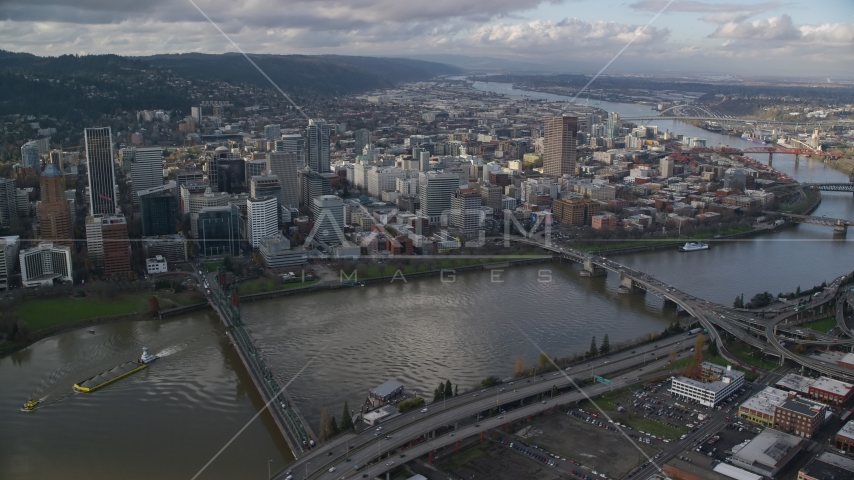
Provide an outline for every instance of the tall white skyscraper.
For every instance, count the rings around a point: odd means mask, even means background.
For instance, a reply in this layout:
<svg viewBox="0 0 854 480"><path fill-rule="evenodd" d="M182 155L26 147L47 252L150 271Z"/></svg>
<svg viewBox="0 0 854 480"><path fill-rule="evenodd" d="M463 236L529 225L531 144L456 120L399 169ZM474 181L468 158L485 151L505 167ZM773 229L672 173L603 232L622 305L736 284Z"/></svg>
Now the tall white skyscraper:
<svg viewBox="0 0 854 480"><path fill-rule="evenodd" d="M39 145L37 141L31 141L24 144L21 148L21 163L24 167L36 169L37 174L41 172L40 164Z"/></svg>
<svg viewBox="0 0 854 480"><path fill-rule="evenodd" d="M87 159L87 172L89 183L90 216L99 215L114 215L117 210L116 180L112 146L112 139L110 126L99 128L85 128L84 136Z"/></svg>
<svg viewBox="0 0 854 480"><path fill-rule="evenodd" d="M259 246L262 238L278 235L278 201L276 197L270 196L271 197L253 198L249 198L246 203L247 207L247 240L255 249Z"/></svg>
<svg viewBox="0 0 854 480"><path fill-rule="evenodd" d="M278 177L282 192L282 205L297 208L299 205L299 200L300 196L298 174L299 166L296 153L290 152L271 152L267 154L267 171Z"/></svg>
<svg viewBox="0 0 854 480"><path fill-rule="evenodd" d="M421 215L427 217L431 225L439 225L443 214L448 214L451 206L451 194L460 187L460 178L458 174L433 171L435 172L422 172L419 176L420 202Z"/></svg>
<svg viewBox="0 0 854 480"><path fill-rule="evenodd" d="M330 171L330 145L329 141L330 135L330 126L322 119L310 119L307 131L307 165L313 170L320 173L326 173Z"/></svg>
<svg viewBox="0 0 854 480"><path fill-rule="evenodd" d="M154 148L131 148L132 155L131 160L131 177L133 188L133 198L134 204L139 204L139 197L137 192L163 185L163 164L161 148ZM123 158L125 153L125 148L123 151Z"/></svg>

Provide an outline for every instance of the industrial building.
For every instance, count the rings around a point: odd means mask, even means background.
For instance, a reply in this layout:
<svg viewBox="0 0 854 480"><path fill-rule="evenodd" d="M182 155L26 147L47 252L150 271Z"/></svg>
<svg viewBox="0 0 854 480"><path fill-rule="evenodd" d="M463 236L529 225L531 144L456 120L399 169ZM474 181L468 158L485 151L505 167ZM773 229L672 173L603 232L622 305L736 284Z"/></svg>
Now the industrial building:
<svg viewBox="0 0 854 480"><path fill-rule="evenodd" d="M790 462L806 444L806 440L799 437L787 434L779 431L766 428L749 442L738 448L734 447L731 462L736 466L769 478L772 478Z"/></svg>

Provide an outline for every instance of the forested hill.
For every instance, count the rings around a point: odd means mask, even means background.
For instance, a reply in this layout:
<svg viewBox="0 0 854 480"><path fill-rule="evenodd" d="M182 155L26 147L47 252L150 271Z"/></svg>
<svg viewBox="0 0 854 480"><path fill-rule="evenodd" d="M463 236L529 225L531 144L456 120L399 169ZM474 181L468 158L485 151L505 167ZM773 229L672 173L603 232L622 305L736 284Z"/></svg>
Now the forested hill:
<svg viewBox="0 0 854 480"><path fill-rule="evenodd" d="M189 111L189 106L201 98L215 98L241 104L257 100L245 94L245 88L223 88L222 84L270 89L269 83L242 55L231 53L214 55L193 53L142 57L124 57L116 55L101 55L45 57L0 50L0 114L48 115L58 119L85 121L123 111L154 109ZM458 68L438 63L408 59L334 56L268 55L249 55L285 91L298 97L317 97L349 94L391 86L399 82L425 80L439 75L458 73Z"/></svg>

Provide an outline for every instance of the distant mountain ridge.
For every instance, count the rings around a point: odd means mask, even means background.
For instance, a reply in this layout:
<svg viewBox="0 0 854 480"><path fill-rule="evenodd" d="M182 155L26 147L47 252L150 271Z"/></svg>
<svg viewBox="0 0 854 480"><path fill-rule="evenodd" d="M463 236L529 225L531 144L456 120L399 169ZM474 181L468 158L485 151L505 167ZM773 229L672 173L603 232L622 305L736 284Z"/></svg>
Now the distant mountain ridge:
<svg viewBox="0 0 854 480"><path fill-rule="evenodd" d="M116 55L64 55L56 57L46 57L0 50L0 115L15 114L47 115L79 125L96 120L102 116L143 109L156 109L188 111L193 101L188 83L203 85L209 91L216 92L215 83L226 82L235 85L251 85L267 89L273 86L239 53L211 54L192 53L155 55L144 57L127 57ZM322 56L249 54L250 58L282 89L291 95L305 99L344 95L390 87L401 82L428 80L437 76L461 73L460 68L435 62L409 59L327 55ZM255 101L236 90L217 93L223 99L238 103Z"/></svg>

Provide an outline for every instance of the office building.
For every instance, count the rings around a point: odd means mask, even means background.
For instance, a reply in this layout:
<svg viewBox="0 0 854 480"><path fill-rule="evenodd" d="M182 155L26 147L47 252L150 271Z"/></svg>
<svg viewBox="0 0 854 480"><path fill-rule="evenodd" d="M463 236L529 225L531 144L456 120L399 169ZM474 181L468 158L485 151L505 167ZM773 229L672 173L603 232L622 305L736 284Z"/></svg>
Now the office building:
<svg viewBox="0 0 854 480"><path fill-rule="evenodd" d="M198 214L198 234L199 253L203 256L222 256L227 255L236 256L240 254L239 210L236 205L224 205L226 206L209 207L203 208Z"/></svg>
<svg viewBox="0 0 854 480"><path fill-rule="evenodd" d="M52 164L48 162L40 178L41 201L38 206L39 228L39 238L60 245L72 246L73 242L72 221L71 211L66 196L64 175Z"/></svg>
<svg viewBox="0 0 854 480"><path fill-rule="evenodd" d="M283 202L283 193L279 178L275 175L260 175L252 177L250 184L250 197L255 198L274 197L277 201L277 211L279 211L284 203Z"/></svg>
<svg viewBox="0 0 854 480"><path fill-rule="evenodd" d="M173 234L142 238L143 254L146 258L160 256L164 257L169 262L186 262L188 258L187 255L187 239L181 234L175 233Z"/></svg>
<svg viewBox="0 0 854 480"><path fill-rule="evenodd" d="M300 167L296 153L292 152L272 152L266 154L267 172L277 177L281 188L281 204L286 207L298 207L300 197L298 172Z"/></svg>
<svg viewBox="0 0 854 480"><path fill-rule="evenodd" d="M543 173L548 176L559 177L566 175L575 175L576 157L578 117L558 116L549 116L544 118L543 159Z"/></svg>
<svg viewBox="0 0 854 480"><path fill-rule="evenodd" d="M372 135L371 131L363 128L364 129L359 129L354 132L354 153L357 155L362 155L364 152L366 147L370 148L372 141Z"/></svg>
<svg viewBox="0 0 854 480"><path fill-rule="evenodd" d="M451 194L460 187L460 180L459 176L453 173L435 172L420 172L419 177L420 203L421 215L427 217L430 225L439 225L442 221L443 215L448 215L451 205Z"/></svg>
<svg viewBox="0 0 854 480"><path fill-rule="evenodd" d="M146 270L149 275L154 274L160 273L164 273L168 272L168 262L163 256L157 255L158 256L147 258L146 261Z"/></svg>
<svg viewBox="0 0 854 480"><path fill-rule="evenodd" d="M184 214L190 214L191 230L191 235L195 238L199 238L199 233L197 229L199 214L204 208L228 205L233 196L223 192L213 192L208 189L204 190L204 193L190 193L191 189L187 186L181 186L182 209Z"/></svg>
<svg viewBox="0 0 854 480"><path fill-rule="evenodd" d="M281 130L280 125L269 124L264 127L264 139L274 141L281 138Z"/></svg>
<svg viewBox="0 0 854 480"><path fill-rule="evenodd" d="M9 290L11 277L14 272L20 246L20 240L19 236L6 236L0 238L0 289Z"/></svg>
<svg viewBox="0 0 854 480"><path fill-rule="evenodd" d="M31 287L52 286L55 281L73 283L73 271L70 246L58 245L48 242L42 242L37 246L20 252L20 259L22 283L24 287Z"/></svg>
<svg viewBox="0 0 854 480"><path fill-rule="evenodd" d="M321 195L313 198L312 205L312 211L315 224L307 239L307 243L311 239L315 240L327 245L342 244L345 240L343 235L344 219L344 206L343 201L340 197L333 195Z"/></svg>
<svg viewBox="0 0 854 480"><path fill-rule="evenodd" d="M17 217L18 213L17 198L16 184L14 179L6 178L0 178L0 226L7 228L11 225L12 220Z"/></svg>
<svg viewBox="0 0 854 480"><path fill-rule="evenodd" d="M275 151L281 153L293 153L296 157L297 170L303 169L306 165L306 145L305 138L299 134L285 134L281 136L281 140L277 140L275 143ZM272 172L278 175L280 173Z"/></svg>
<svg viewBox="0 0 854 480"><path fill-rule="evenodd" d="M86 223L87 245L89 257L97 267L102 268L104 275L108 276L124 274L131 271L130 260L131 254L126 219L121 215L99 215L86 217Z"/></svg>
<svg viewBox="0 0 854 480"><path fill-rule="evenodd" d="M406 171L400 168L388 167L382 167L380 168L370 168L366 173L367 190L369 195L379 197L385 192L395 191L398 179L406 179Z"/></svg>
<svg viewBox="0 0 854 480"><path fill-rule="evenodd" d="M306 134L307 138L306 144L307 158L307 166L316 172L325 173L330 171L330 126L322 119L310 119Z"/></svg>
<svg viewBox="0 0 854 480"><path fill-rule="evenodd" d="M730 168L725 171L724 178L724 187L733 190L737 190L743 193L746 189L746 175L743 169L737 168Z"/></svg>
<svg viewBox="0 0 854 480"><path fill-rule="evenodd" d="M775 408L775 428L802 438L812 438L823 423L827 407L821 403L792 394L789 394L787 398L779 405Z"/></svg>
<svg viewBox="0 0 854 480"><path fill-rule="evenodd" d="M315 197L332 194L332 190L328 179L321 175L308 169L299 170L299 181L301 192L301 204L309 206L313 206L313 200Z"/></svg>
<svg viewBox="0 0 854 480"><path fill-rule="evenodd" d="M154 236L176 234L176 225L175 221L177 212L175 196L169 192L173 189L162 186L138 192L141 205L142 229L142 236ZM169 183L174 188L174 181Z"/></svg>
<svg viewBox="0 0 854 480"><path fill-rule="evenodd" d="M581 197L572 197L557 199L553 204L552 212L556 219L558 219L563 226L583 226L592 224L592 218L600 213L601 206L599 202Z"/></svg>
<svg viewBox="0 0 854 480"><path fill-rule="evenodd" d="M163 165L162 152L160 148L131 148L131 168L130 172L133 189L133 201L135 205L139 205L139 192L163 185ZM125 151L129 149L123 149L122 154L124 159Z"/></svg>
<svg viewBox="0 0 854 480"><path fill-rule="evenodd" d="M87 172L89 184L89 216L102 215L115 215L118 207L116 189L115 166L113 157L111 129L107 127L102 128L85 128L84 137L87 160Z"/></svg>
<svg viewBox="0 0 854 480"><path fill-rule="evenodd" d="M482 229L482 223L481 218L483 215L481 208L482 199L480 194L474 189L458 189L453 192L451 196L450 227L451 226L459 230L459 235L463 238L472 238L477 236L478 231Z"/></svg>
<svg viewBox="0 0 854 480"><path fill-rule="evenodd" d="M33 169L37 172L41 172L39 146L38 142L35 141L31 141L24 144L21 148L21 163L24 167Z"/></svg>
<svg viewBox="0 0 854 480"><path fill-rule="evenodd" d="M176 182L179 187L183 185L194 184L202 184L204 181L204 173L198 170L186 171L187 170L182 170L177 172L176 178Z"/></svg>
<svg viewBox="0 0 854 480"><path fill-rule="evenodd" d="M696 379L684 377L678 377L672 380L670 391L675 398L691 401L695 401L702 405L709 407L714 407L741 387L745 381L743 372L732 370L731 366L723 367L706 362L702 362L700 366L700 378Z"/></svg>
<svg viewBox="0 0 854 480"><path fill-rule="evenodd" d="M264 174L268 170L267 163L267 159L247 159L245 167L246 183L248 185L252 177Z"/></svg>
<svg viewBox="0 0 854 480"><path fill-rule="evenodd" d="M504 188L498 185L494 185L489 183L483 183L480 187L480 195L482 200L482 204L492 209L497 212L502 210L502 200Z"/></svg>
<svg viewBox="0 0 854 480"><path fill-rule="evenodd" d="M246 187L245 162L240 155L231 151L227 147L221 146L216 148L208 162L208 178L210 187L215 191L233 193L240 193L244 192Z"/></svg>
<svg viewBox="0 0 854 480"><path fill-rule="evenodd" d="M247 201L247 240L253 248L257 248L260 244L261 239L272 236L275 236L278 232L278 198L271 196L257 198L249 198Z"/></svg>
<svg viewBox="0 0 854 480"><path fill-rule="evenodd" d="M667 178L674 176L674 170L675 160L672 158L667 157L660 159L659 166L660 176Z"/></svg>
<svg viewBox="0 0 854 480"><path fill-rule="evenodd" d="M308 255L305 249L301 247L292 249L289 241L279 233L277 235L261 239L259 247L259 252L266 267L270 269L282 269L290 267L305 265L308 261Z"/></svg>

